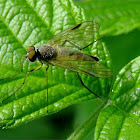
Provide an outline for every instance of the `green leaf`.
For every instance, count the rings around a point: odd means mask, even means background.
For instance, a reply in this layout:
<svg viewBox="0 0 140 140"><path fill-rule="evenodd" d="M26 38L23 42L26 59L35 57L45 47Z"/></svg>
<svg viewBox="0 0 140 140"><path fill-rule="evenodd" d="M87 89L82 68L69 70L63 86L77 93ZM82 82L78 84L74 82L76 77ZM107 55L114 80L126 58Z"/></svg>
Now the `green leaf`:
<svg viewBox="0 0 140 140"><path fill-rule="evenodd" d="M139 134L140 128L140 111L139 113L140 103L139 99L140 97L140 57L137 57L137 58L133 60L123 68L117 76L113 86L112 91L110 94L110 97L112 100L107 107L102 110L99 116L96 127L95 136L95 140L106 139L122 139L131 140L131 139L135 140L140 139L140 132Z"/></svg>
<svg viewBox="0 0 140 140"><path fill-rule="evenodd" d="M21 64L22 56L26 54L26 49L30 46L35 45L36 48L47 42L52 36L61 31L67 28L82 22L86 20L83 11L80 7L76 7L71 0L36 0L38 1L28 0L25 1L21 0L2 0L0 3L0 79L4 78L9 77L19 72L21 68ZM47 114L47 108L46 85L46 75L45 66L38 70L31 73L27 78L25 83L21 89L12 96L6 100L1 104L0 111L0 124L7 128L12 128L39 117L43 116ZM48 82L49 102L49 114L55 113L68 106L75 103L88 100L96 98L95 96L82 86L79 80L77 75L73 72L58 67L50 66L48 72L49 78ZM24 79L26 72L40 65L38 62L33 63L25 61L23 66L24 68L23 72L17 76L13 78L2 80L0 82L0 97L1 101L5 99L15 92L22 83ZM107 95L109 90L110 84L110 80L96 78L82 74L81 77L85 84L94 92L100 95ZM110 61L110 57L106 47L100 40L86 50L93 55L97 55L102 61L100 62L109 68L111 65ZM97 49L96 44L100 48ZM98 35L96 39L100 38ZM107 88L105 87L107 82ZM96 48L95 50L92 49Z"/></svg>
<svg viewBox="0 0 140 140"><path fill-rule="evenodd" d="M139 113L140 103L139 99L140 97L140 57L137 57L137 58L133 60L121 70L117 77L112 89L112 94L111 92L110 96L112 99L114 104L126 113L138 123L140 123L139 116L140 118L140 111Z"/></svg>
<svg viewBox="0 0 140 140"><path fill-rule="evenodd" d="M139 28L140 24L140 17L139 19L140 11L140 5L139 1L126 1L128 0L122 1L108 1L108 2L101 0L96 1L90 0L88 1L78 2L79 5L85 9L85 13L89 20L93 19L98 23L99 23L101 28L101 32L99 32L103 35L117 35L130 32L131 31L137 28Z"/></svg>
<svg viewBox="0 0 140 140"><path fill-rule="evenodd" d="M140 135L139 130L140 132L140 127L138 123L130 117L124 114L125 113L114 106L113 105L109 105L101 112L97 122L95 133L95 138L93 139L98 140L106 139L113 140L118 139L133 140L131 139L136 140L140 139Z"/></svg>

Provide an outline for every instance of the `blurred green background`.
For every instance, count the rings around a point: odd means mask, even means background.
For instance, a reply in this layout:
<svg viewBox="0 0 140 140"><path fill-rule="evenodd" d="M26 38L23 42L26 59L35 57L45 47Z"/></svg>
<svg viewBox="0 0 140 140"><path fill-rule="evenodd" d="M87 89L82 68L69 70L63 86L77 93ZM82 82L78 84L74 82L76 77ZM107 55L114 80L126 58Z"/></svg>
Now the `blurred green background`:
<svg viewBox="0 0 140 140"><path fill-rule="evenodd" d="M5 139L3 138L10 139L12 138L17 139L21 138L24 139L57 139L65 139L81 124L85 121L93 110L98 106L98 102L91 100L93 101L89 101L77 104L70 106L63 110L55 114L48 116L43 117L34 121L30 122L19 127L14 129L7 129L1 130L0 135L0 139ZM109 36L104 35L103 39L102 39L106 44L110 52L112 59L114 78L123 66L124 66L130 61L135 58L139 56L140 52L140 38L139 40L140 34L140 29L136 29L132 31L127 33L115 36ZM80 0L79 1L77 0L76 5L80 4L82 7L82 3L80 3ZM90 139L94 136L92 134L86 139ZM86 10L85 13L87 12Z"/></svg>

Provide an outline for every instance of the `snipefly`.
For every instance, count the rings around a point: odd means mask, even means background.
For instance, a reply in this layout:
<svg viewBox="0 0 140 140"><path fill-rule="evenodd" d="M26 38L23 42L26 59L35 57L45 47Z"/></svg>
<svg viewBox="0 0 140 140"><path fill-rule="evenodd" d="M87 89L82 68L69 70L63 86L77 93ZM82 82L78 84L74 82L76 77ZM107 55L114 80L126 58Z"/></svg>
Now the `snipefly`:
<svg viewBox="0 0 140 140"><path fill-rule="evenodd" d="M99 77L103 78L107 78L112 76L112 72L108 69L102 65L98 63L99 59L99 58L93 56L82 52L81 50L82 50L93 44L95 42L101 38L94 40L95 36L99 29L99 25L95 22L91 21L87 21L79 24L73 27L67 29L59 33L50 39L47 43L42 45L41 47L36 50L34 46L30 46L27 50L27 55L23 57L21 71L18 73L8 78L16 77L14 76L16 76L23 71L23 64L24 58L26 58L30 61L33 62L37 60L38 59L41 64L37 67L27 72L23 82L21 86L12 94L10 96L3 100L4 101L10 97L18 91L24 84L29 73L42 67L43 63L47 65L46 71L47 91L47 113L48 111L48 76L47 71L49 67L49 65L51 65L64 68L64 69L68 69L72 71L76 72L81 82L81 83L85 88L98 97L100 96L95 93L94 93L85 85L80 77L79 73L87 74L91 76Z"/></svg>

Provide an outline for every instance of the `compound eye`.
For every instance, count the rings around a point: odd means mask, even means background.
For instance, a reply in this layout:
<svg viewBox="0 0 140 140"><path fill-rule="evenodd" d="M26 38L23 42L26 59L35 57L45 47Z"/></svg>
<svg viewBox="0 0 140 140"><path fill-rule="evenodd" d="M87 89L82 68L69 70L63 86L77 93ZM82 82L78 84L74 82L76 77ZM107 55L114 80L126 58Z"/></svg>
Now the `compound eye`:
<svg viewBox="0 0 140 140"><path fill-rule="evenodd" d="M27 50L27 58L32 62L34 62L35 61L37 57L36 53L35 48L34 46L30 46Z"/></svg>

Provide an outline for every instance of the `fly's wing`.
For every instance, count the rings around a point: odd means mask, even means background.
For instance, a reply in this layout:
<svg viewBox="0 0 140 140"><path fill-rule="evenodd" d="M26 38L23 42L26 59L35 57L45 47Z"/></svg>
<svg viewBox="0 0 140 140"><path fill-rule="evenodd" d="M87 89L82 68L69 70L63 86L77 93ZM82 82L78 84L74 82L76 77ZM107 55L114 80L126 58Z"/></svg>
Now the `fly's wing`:
<svg viewBox="0 0 140 140"><path fill-rule="evenodd" d="M50 40L46 43L51 45L56 44L58 44L59 47L72 47L72 48L74 47L80 49L81 49L93 42L95 36L98 32L99 28L99 26L96 22L92 21L86 21L88 22L84 22L77 25L73 27L67 29L59 33L50 39Z"/></svg>
<svg viewBox="0 0 140 140"><path fill-rule="evenodd" d="M82 53L78 52L76 52L72 54L68 53L62 56L55 59L56 60L52 60L49 62L56 66L61 67L65 69L69 69L69 70L77 72L86 74L97 77L106 78L107 78L112 76L112 72L108 69L102 65L98 63L96 59L94 57L87 54Z"/></svg>

